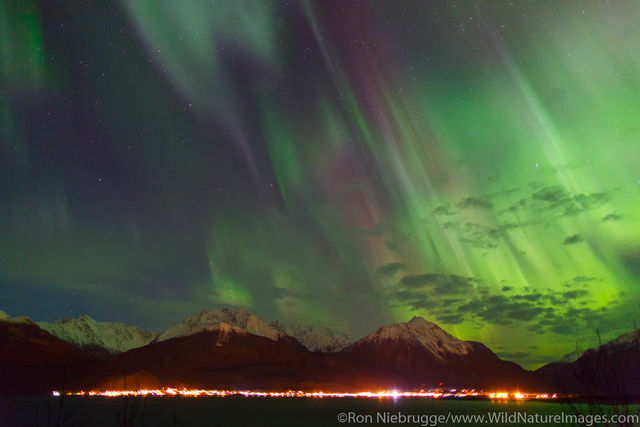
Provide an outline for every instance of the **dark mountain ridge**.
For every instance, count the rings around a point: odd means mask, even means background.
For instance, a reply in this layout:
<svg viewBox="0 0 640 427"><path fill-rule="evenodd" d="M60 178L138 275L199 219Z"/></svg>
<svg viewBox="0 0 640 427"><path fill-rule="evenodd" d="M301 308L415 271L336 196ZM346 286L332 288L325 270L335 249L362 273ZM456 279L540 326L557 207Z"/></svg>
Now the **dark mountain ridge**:
<svg viewBox="0 0 640 427"><path fill-rule="evenodd" d="M0 320L0 393L48 393L52 390L127 389L173 387L224 389L336 391L379 390L383 389L470 388L489 390L511 390L579 393L593 395L640 395L640 340L638 331L621 337L597 349L587 351L576 362L548 364L534 372L527 371L515 363L503 360L481 343L461 340L447 333L437 325L417 316L409 321L385 326L353 343L337 353L311 352L292 337L278 333L274 339L222 322L197 329L196 333L179 335L116 354L104 354L84 349L57 338L26 319Z"/></svg>
<svg viewBox="0 0 640 427"><path fill-rule="evenodd" d="M573 362L556 362L545 365L535 371L536 376L546 383L565 393L576 393L591 396L626 397L640 397L640 329L632 332L621 335L615 339L597 348L587 350Z"/></svg>

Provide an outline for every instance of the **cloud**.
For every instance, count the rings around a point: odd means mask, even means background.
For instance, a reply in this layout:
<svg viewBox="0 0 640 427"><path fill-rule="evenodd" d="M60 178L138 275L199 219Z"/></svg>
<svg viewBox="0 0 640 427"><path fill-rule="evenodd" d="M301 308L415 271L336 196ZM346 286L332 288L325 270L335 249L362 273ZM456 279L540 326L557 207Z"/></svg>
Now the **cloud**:
<svg viewBox="0 0 640 427"><path fill-rule="evenodd" d="M525 222L522 223L506 222L502 224L501 223L500 229L503 230L510 230L520 228L525 226L529 224Z"/></svg>
<svg viewBox="0 0 640 427"><path fill-rule="evenodd" d="M514 299L519 300L524 300L530 302L537 302L542 300L544 296L542 294L538 293L530 293L532 294L527 294L517 295L513 296Z"/></svg>
<svg viewBox="0 0 640 427"><path fill-rule="evenodd" d="M528 202L526 198L521 198L516 202L512 204L501 212L505 212L514 213L523 208L527 206Z"/></svg>
<svg viewBox="0 0 640 427"><path fill-rule="evenodd" d="M388 240L384 242L388 250L399 253L400 251L400 246L395 242Z"/></svg>
<svg viewBox="0 0 640 427"><path fill-rule="evenodd" d="M406 288L413 289L425 289L440 295L443 294L456 294L466 292L473 289L474 284L480 283L479 279L454 275L446 275L434 273L428 273L419 275L409 275L405 276L400 280L400 284Z"/></svg>
<svg viewBox="0 0 640 427"><path fill-rule="evenodd" d="M461 243L480 249L493 249L497 248L502 238L506 236L509 231L529 226L536 223L532 221L514 222L511 221L505 222L497 226L489 226L484 224L472 222L461 223L452 221L447 221L441 225L441 229L453 234L453 235Z"/></svg>
<svg viewBox="0 0 640 427"><path fill-rule="evenodd" d="M394 305L407 307L412 310L426 311L437 322L449 324L459 324L463 322L465 313L454 308L465 302L465 296L475 289L480 289L481 280L471 277L433 273L414 275L405 275L398 283L399 287L387 294L392 301Z"/></svg>
<svg viewBox="0 0 640 427"><path fill-rule="evenodd" d="M562 296L565 300L576 299L581 298L586 296L590 293L589 292L585 290L573 290L571 291L564 292L563 291Z"/></svg>
<svg viewBox="0 0 640 427"><path fill-rule="evenodd" d="M531 199L539 201L543 201L550 204L556 204L568 199L568 194L560 187L555 186L551 187L546 187L533 193Z"/></svg>
<svg viewBox="0 0 640 427"><path fill-rule="evenodd" d="M476 308L482 303L483 308L473 314L479 318L490 323L503 325L510 324L515 320L524 321L528 321L532 320L545 311L545 308L539 307L534 303L526 301L514 301L500 295L495 295L473 305L469 304L464 306L465 310L469 310L472 306Z"/></svg>
<svg viewBox="0 0 640 427"><path fill-rule="evenodd" d="M554 320L555 311L559 307L566 307L568 301L582 302L589 295L588 291L582 289L559 291L549 289L544 293L524 287L524 292L510 297L500 294L495 294L490 292L460 304L457 308L457 313L468 314L475 318L489 323L505 325L515 322L529 322L534 321L538 323L537 329L540 329L554 325L558 322L552 322L548 319ZM571 317L577 313L570 313Z"/></svg>
<svg viewBox="0 0 640 427"><path fill-rule="evenodd" d="M473 197L466 197L460 201L457 205L458 208L463 209L467 209L471 208L478 209L490 209L494 206L485 198Z"/></svg>
<svg viewBox="0 0 640 427"><path fill-rule="evenodd" d="M377 269L377 273L381 276L386 277L392 277L401 270L407 269L403 263L395 262L393 263L389 263L382 266Z"/></svg>
<svg viewBox="0 0 640 427"><path fill-rule="evenodd" d="M497 241L502 234L502 230L498 228L494 228L475 223L467 222L463 228L458 231L461 236L459 239L460 242L468 244L477 248L486 249L492 249L497 247Z"/></svg>
<svg viewBox="0 0 640 427"><path fill-rule="evenodd" d="M625 251L624 253L620 254L620 258L623 264L627 271L638 279L640 279L640 248L636 248L634 249Z"/></svg>
<svg viewBox="0 0 640 427"><path fill-rule="evenodd" d="M549 186L536 191L532 194L531 199L539 204L538 208L552 211L562 216L573 216L605 204L609 202L611 198L610 194L606 192L599 192L587 194L581 193L572 195L566 192L562 187L556 186Z"/></svg>
<svg viewBox="0 0 640 427"><path fill-rule="evenodd" d="M419 289L420 290L410 289L412 290L403 289L395 291L389 293L389 296L403 304L407 304L408 301L414 300L417 298L428 298L427 293Z"/></svg>
<svg viewBox="0 0 640 427"><path fill-rule="evenodd" d="M525 303L521 303L516 305L512 305L510 310L505 313L505 316L510 319L527 321L535 319L535 318L546 310L546 308L538 307Z"/></svg>
<svg viewBox="0 0 640 427"><path fill-rule="evenodd" d="M585 276L579 275L581 276L576 276L571 279L571 280L564 283L563 286L568 287L582 286L586 286L589 283L600 280L598 277L589 276Z"/></svg>
<svg viewBox="0 0 640 427"><path fill-rule="evenodd" d="M478 299L474 299L458 307L458 311L471 313L478 312L483 309L485 304L480 300Z"/></svg>
<svg viewBox="0 0 640 427"><path fill-rule="evenodd" d="M450 314L438 314L436 317L438 321L438 322L446 324L459 324L463 322L464 320L463 316L460 314L452 313Z"/></svg>
<svg viewBox="0 0 640 427"><path fill-rule="evenodd" d="M539 334L551 333L564 336L569 336L576 340L580 331L590 330L594 331L610 323L610 316L605 316L606 312L599 308L593 309L586 307L577 307L567 304L567 300L557 303L553 310L546 312L534 323L527 327L528 330ZM576 298L581 298L581 295L575 295Z"/></svg>
<svg viewBox="0 0 640 427"><path fill-rule="evenodd" d="M406 275L398 281L399 289L389 295L399 305L414 310L423 310L437 323L453 325L470 322L484 328L486 324L512 327L531 333L554 336L558 339L575 338L581 333L604 327L608 314L600 308L591 308L589 304L591 295L588 288L592 283L602 279L597 277L577 275L553 288L540 289L529 287L515 288L502 281L499 287L487 286L482 280L471 277L433 273L414 275Z"/></svg>
<svg viewBox="0 0 640 427"><path fill-rule="evenodd" d="M449 216L454 214L455 213L451 211L449 207L445 205L441 205L434 209L433 213L437 215L440 215Z"/></svg>
<svg viewBox="0 0 640 427"><path fill-rule="evenodd" d="M573 335L577 329L576 326L570 323L566 322L561 322L563 323L558 323L551 326L550 330L557 334L562 335Z"/></svg>
<svg viewBox="0 0 640 427"><path fill-rule="evenodd" d="M425 310L429 311L434 309L440 306L440 302L425 296L420 299L413 300L406 303L409 307L415 310Z"/></svg>
<svg viewBox="0 0 640 427"><path fill-rule="evenodd" d="M594 193L587 195L583 194L579 194L573 197L570 204L564 208L564 214L568 216L578 214L591 209L596 206L600 206L606 203L610 200L610 196L605 193Z"/></svg>
<svg viewBox="0 0 640 427"><path fill-rule="evenodd" d="M622 220L622 216L615 214L608 214L602 218L602 221L605 222L621 221Z"/></svg>
<svg viewBox="0 0 640 427"><path fill-rule="evenodd" d="M563 245L573 245L579 243L583 241L582 237L578 234L574 234L565 238L563 242Z"/></svg>

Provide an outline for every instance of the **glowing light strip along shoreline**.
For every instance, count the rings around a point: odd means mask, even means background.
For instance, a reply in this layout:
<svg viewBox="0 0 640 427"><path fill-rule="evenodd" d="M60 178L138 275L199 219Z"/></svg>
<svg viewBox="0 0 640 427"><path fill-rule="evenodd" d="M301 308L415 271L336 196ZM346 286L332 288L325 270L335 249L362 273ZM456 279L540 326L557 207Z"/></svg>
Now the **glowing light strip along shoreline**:
<svg viewBox="0 0 640 427"><path fill-rule="evenodd" d="M237 396L252 397L297 398L424 398L428 399L451 398L484 398L494 400L545 400L558 398L558 394L512 392L494 392L490 393L469 389L461 390L415 391L411 392L399 391L380 391L374 392L370 391L354 392L338 392L268 391L226 390L217 390L174 388L164 388L162 389L115 390L99 390L72 392L63 393L58 391L52 391L52 396L59 396L63 395L76 396L119 397L124 396L154 397L167 396L194 397L230 397Z"/></svg>

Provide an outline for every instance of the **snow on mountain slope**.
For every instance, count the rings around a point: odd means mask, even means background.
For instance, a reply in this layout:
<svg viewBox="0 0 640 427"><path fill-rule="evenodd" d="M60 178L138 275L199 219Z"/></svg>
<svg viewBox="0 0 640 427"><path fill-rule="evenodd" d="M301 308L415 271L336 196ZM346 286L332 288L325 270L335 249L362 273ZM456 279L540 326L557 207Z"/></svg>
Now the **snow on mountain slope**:
<svg viewBox="0 0 640 427"><path fill-rule="evenodd" d="M29 317L23 316L12 317L7 313L1 310L0 311L0 321L16 324L22 323L27 324L32 324L34 323Z"/></svg>
<svg viewBox="0 0 640 427"><path fill-rule="evenodd" d="M222 323L234 326L252 334L269 338L273 340L277 340L285 336L285 333L276 329L262 319L245 309L232 309L224 308L217 310L206 310L185 319L158 336L157 341L162 341L173 338L195 334L214 327Z"/></svg>
<svg viewBox="0 0 640 427"><path fill-rule="evenodd" d="M429 387L443 385L447 387L469 387L485 389L495 389L523 387L533 390L541 389L533 375L512 362L502 360L486 346L477 342L463 341L449 334L433 323L419 317L415 317L408 322L393 324L382 328L345 348L339 354L355 365L368 367L375 372L385 372L393 375L397 384L409 386L419 384Z"/></svg>
<svg viewBox="0 0 640 427"><path fill-rule="evenodd" d="M113 353L123 352L131 349L143 346L151 342L156 338L157 334L152 332L142 330L134 326L129 326L123 323L99 322L86 315L84 315L76 319L63 319L52 322L37 322L38 326L52 334L63 340L77 345L81 347L90 346L97 346L102 347Z"/></svg>
<svg viewBox="0 0 640 427"><path fill-rule="evenodd" d="M437 325L420 317L413 317L409 322L403 323L398 323L383 327L353 344L353 345L372 344L385 345L391 342L402 342L423 347L435 356L440 359L449 354L466 355L473 349L473 344L459 339L447 333Z"/></svg>
<svg viewBox="0 0 640 427"><path fill-rule="evenodd" d="M187 318L158 336L157 342L177 337L191 335L206 330L219 324L224 323L240 328L249 333L277 341L288 336L295 338L311 351L336 352L347 346L350 342L348 336L343 332L324 326L314 326L298 324L285 324L279 321L269 323L256 315L243 308L237 309L224 308L216 310L206 310Z"/></svg>
<svg viewBox="0 0 640 427"><path fill-rule="evenodd" d="M246 332L242 329L238 327L230 325L223 322L221 322L216 325L207 328L206 331L214 331L218 332L216 342L216 346L223 346L228 343L233 335L238 335L245 336Z"/></svg>
<svg viewBox="0 0 640 427"><path fill-rule="evenodd" d="M309 350L327 353L332 353L337 352L348 346L352 342L347 334L342 331L325 326L319 326L296 324L284 324L278 321L270 323L274 328L296 338Z"/></svg>
<svg viewBox="0 0 640 427"><path fill-rule="evenodd" d="M640 329L634 331L623 334L612 340L604 345L605 348L611 347L627 345L631 345L640 346Z"/></svg>

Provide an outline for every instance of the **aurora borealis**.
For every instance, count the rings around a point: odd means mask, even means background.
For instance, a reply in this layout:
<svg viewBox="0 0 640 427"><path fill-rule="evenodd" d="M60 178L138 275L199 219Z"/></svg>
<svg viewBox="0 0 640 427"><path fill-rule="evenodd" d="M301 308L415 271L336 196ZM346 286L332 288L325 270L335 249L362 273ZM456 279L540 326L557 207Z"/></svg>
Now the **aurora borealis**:
<svg viewBox="0 0 640 427"><path fill-rule="evenodd" d="M530 368L596 342L596 328L604 339L632 329L640 314L640 228L636 211L640 203L640 4L631 1L609 2L245 1L118 1L89 3L23 1L0 3L0 309L42 321L88 313L100 320L124 321L157 331L200 309L240 305L265 318L333 324L358 337L388 323L422 315L460 338L481 341L502 355Z"/></svg>

